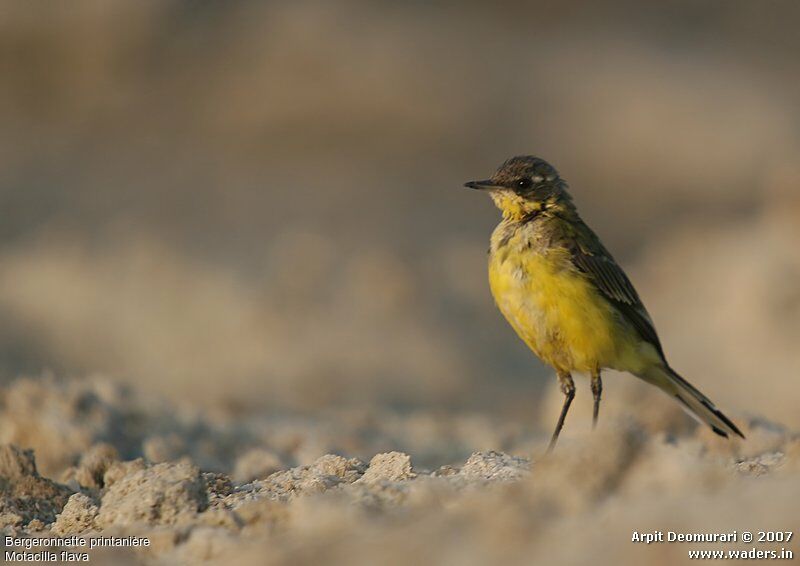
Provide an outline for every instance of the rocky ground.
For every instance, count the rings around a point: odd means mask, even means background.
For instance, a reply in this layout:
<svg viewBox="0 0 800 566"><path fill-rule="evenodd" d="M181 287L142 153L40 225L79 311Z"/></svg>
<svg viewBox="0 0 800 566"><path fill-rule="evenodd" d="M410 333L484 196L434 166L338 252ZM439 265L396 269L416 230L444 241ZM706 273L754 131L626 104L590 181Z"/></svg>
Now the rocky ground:
<svg viewBox="0 0 800 566"><path fill-rule="evenodd" d="M445 564L530 563L535 560L580 563L615 559L671 563L685 559L688 545L638 545L630 542L632 531L679 529L683 531L791 530L797 526L796 502L800 496L800 435L757 417L739 419L749 440L729 443L691 425L670 407L618 416L611 402L609 421L593 433L567 434L553 456L541 457L544 436L526 437L521 426L485 421L476 416L386 415L332 415L325 417L262 417L208 412L203 415L128 391L103 380L67 381L22 378L3 390L0 418L0 524L6 537L141 536L150 540L149 548L94 550L91 562L309 564L328 563L401 564L412 560ZM355 455L393 444L412 447L411 454L387 449L363 460ZM493 443L507 452L486 449L458 460L470 444ZM585 423L579 411L575 428Z"/></svg>

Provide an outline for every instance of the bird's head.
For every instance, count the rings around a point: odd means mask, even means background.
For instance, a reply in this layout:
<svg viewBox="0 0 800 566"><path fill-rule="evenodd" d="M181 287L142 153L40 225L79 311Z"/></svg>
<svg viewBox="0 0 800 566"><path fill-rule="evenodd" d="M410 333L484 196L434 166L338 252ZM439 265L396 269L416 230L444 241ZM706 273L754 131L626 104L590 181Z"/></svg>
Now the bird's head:
<svg viewBox="0 0 800 566"><path fill-rule="evenodd" d="M520 220L534 216L538 213L572 208L571 199L567 191L567 186L554 167L542 159L532 156L516 156L505 161L488 180L466 182L465 187L486 191L506 218Z"/></svg>

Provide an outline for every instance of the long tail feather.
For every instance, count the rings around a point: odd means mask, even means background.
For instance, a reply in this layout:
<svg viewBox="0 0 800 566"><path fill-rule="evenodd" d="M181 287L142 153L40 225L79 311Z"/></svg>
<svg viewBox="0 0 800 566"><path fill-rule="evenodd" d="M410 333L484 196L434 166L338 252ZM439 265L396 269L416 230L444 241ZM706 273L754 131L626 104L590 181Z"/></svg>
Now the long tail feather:
<svg viewBox="0 0 800 566"><path fill-rule="evenodd" d="M715 433L727 438L732 433L744 438L744 436L734 423L726 416L702 393L668 366L656 366L638 377L658 387L667 394L676 398L689 415L702 424L708 425Z"/></svg>

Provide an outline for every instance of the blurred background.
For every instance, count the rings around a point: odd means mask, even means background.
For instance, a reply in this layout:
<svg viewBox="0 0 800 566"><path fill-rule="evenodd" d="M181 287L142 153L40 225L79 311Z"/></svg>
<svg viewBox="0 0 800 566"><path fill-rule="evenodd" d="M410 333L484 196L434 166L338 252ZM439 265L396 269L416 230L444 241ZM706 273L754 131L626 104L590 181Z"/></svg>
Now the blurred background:
<svg viewBox="0 0 800 566"><path fill-rule="evenodd" d="M800 316L800 36L796 32L800 4L793 1L549 2L288 2L141 0L91 0L72 3L0 3L0 371L3 380L50 371L60 378L97 375L201 406L224 406L239 411L315 411L333 406L442 411L461 410L533 419L551 375L520 342L493 306L486 281L487 239L499 216L487 198L461 188L464 181L488 176L506 157L530 152L551 161L569 182L579 209L630 274L655 320L672 364L733 415L762 414L798 427Z"/></svg>

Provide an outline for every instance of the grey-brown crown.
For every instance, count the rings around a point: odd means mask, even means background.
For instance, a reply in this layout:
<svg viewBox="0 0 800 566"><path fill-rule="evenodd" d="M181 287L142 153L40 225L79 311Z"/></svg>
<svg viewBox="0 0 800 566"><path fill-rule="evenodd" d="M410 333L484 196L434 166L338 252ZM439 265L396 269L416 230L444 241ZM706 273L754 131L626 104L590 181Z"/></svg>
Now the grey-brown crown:
<svg viewBox="0 0 800 566"><path fill-rule="evenodd" d="M492 176L491 180L497 185L516 189L521 182L523 184L518 188L525 188L524 185L529 181L531 185L536 185L542 183L552 183L560 179L558 172L555 168L543 159L533 156L516 156L509 159L502 164Z"/></svg>

